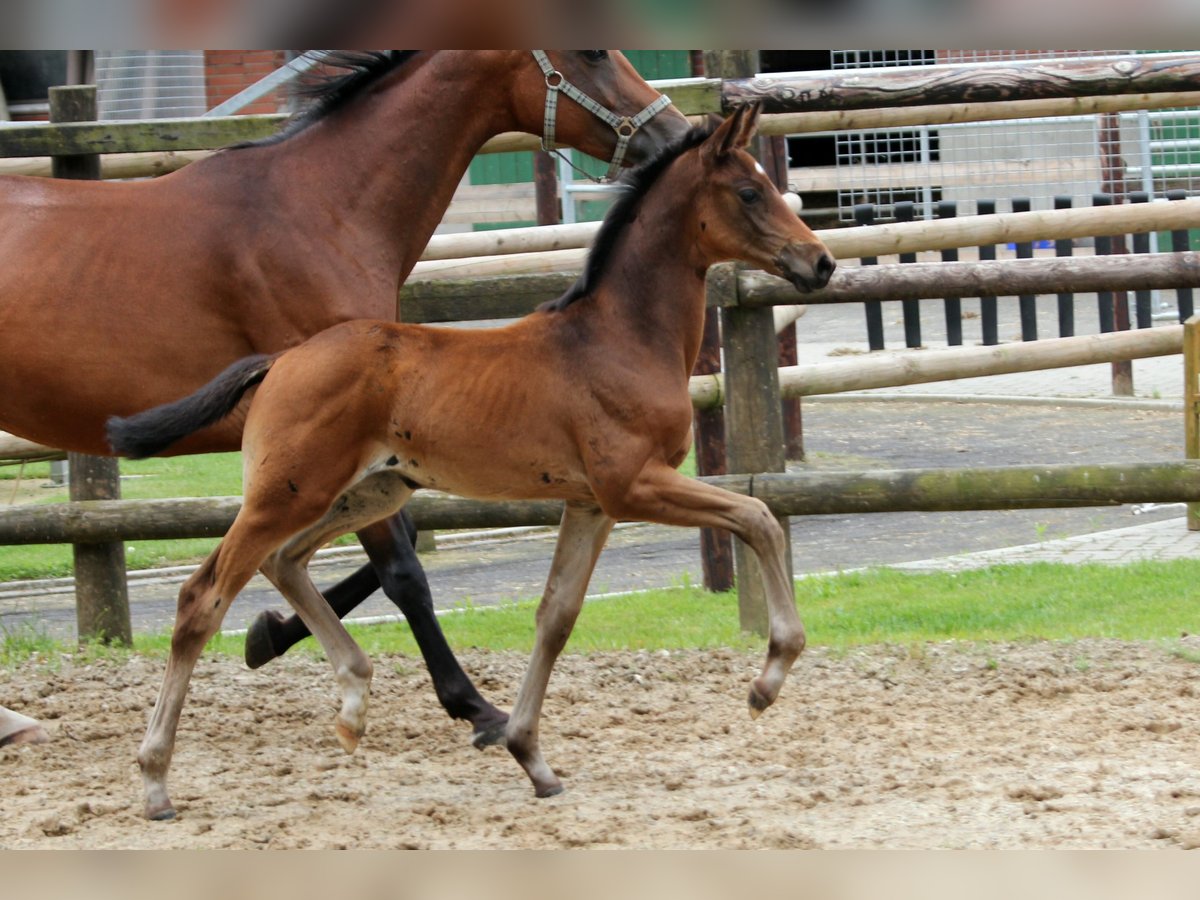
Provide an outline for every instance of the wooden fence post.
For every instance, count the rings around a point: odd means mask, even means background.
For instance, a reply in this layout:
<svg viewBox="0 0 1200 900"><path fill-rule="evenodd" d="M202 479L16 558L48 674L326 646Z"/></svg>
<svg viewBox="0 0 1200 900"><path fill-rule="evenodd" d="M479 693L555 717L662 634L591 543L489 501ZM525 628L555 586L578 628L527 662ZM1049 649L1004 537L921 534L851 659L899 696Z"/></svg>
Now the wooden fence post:
<svg viewBox="0 0 1200 900"><path fill-rule="evenodd" d="M732 306L721 309L726 378L726 437L729 474L742 474L786 471L785 451L777 361L777 346L772 309ZM738 541L735 547L740 626L745 630L766 636L768 627L765 598L759 564L749 547ZM732 292L737 292L737 267L731 263L710 269L709 282L728 279L733 283ZM790 545L790 532L787 518L781 520ZM792 568L788 551L789 575Z"/></svg>
<svg viewBox="0 0 1200 900"><path fill-rule="evenodd" d="M96 638L128 645L133 641L125 568L124 542L73 545L78 634L81 640ZM71 500L115 500L120 498L119 465L117 459L70 453L68 459ZM96 87L91 85L50 88L50 117L52 122L91 122L97 119ZM97 154L74 156L55 156L51 162L54 177L97 181L100 177L100 160Z"/></svg>
<svg viewBox="0 0 1200 900"><path fill-rule="evenodd" d="M1184 367L1185 456L1189 459L1200 459L1200 315L1192 315L1184 324L1184 339L1183 343ZM1192 531L1200 531L1200 502L1187 504L1187 528Z"/></svg>

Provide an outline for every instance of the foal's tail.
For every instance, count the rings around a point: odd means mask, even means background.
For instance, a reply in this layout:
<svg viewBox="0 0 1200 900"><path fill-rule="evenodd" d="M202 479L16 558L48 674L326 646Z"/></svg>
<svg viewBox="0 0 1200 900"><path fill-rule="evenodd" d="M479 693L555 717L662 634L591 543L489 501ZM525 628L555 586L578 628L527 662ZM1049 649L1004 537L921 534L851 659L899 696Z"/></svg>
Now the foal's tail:
<svg viewBox="0 0 1200 900"><path fill-rule="evenodd" d="M205 386L188 397L141 412L127 418L111 417L107 423L107 434L110 445L117 454L135 459L145 458L161 452L180 440L223 419L236 407L245 392L262 381L279 355L254 355L235 362Z"/></svg>

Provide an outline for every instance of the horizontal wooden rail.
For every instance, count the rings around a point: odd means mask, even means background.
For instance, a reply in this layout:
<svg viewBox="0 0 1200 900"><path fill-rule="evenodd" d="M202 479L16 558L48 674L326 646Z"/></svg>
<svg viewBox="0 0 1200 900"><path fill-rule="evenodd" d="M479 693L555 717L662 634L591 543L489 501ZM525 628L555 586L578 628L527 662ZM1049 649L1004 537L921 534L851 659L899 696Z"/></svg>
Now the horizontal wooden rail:
<svg viewBox="0 0 1200 900"><path fill-rule="evenodd" d="M1005 243L1200 228L1200 197L1174 201L1012 213L820 230L816 232L836 258L844 259ZM590 225L552 226L521 230L524 234L511 234L492 246L499 251L467 259L449 257L417 263L411 277L422 280L581 271L587 245L599 224ZM438 240L439 253L448 253L452 245L478 251L483 235L447 235ZM553 245L553 249L508 254L515 246L533 247L538 241ZM580 249L558 249L568 242L578 243Z"/></svg>
<svg viewBox="0 0 1200 900"><path fill-rule="evenodd" d="M1200 461L1148 463L815 472L717 476L701 479L733 491L761 498L779 516L908 511L982 510L1154 502L1200 501ZM211 537L224 535L240 507L240 497L198 499L70 502L44 506L21 506L0 509L0 545L13 545ZM408 507L420 528L435 529L557 525L562 509L560 502L486 502L418 493Z"/></svg>
<svg viewBox="0 0 1200 900"><path fill-rule="evenodd" d="M1011 119L1027 119L1200 106L1200 92L1187 91L1051 99L961 103L925 106L772 114L761 117L759 132L765 135L783 135L830 131L863 130L973 123ZM170 172L212 154L214 150L178 149L187 139L178 131L173 135L163 135L163 142L170 141L173 149L102 155L102 178L109 179L151 177ZM0 153L0 173L50 177L51 165L49 156L19 156L6 160ZM500 135L485 144L480 153L538 150L538 137L517 132ZM688 109L695 122L701 121L700 111L716 111L720 105L718 81L704 81L718 89L715 103L698 91L690 102L685 96L681 109ZM675 98L679 89L660 83ZM262 118L282 122L282 116ZM422 258L441 258L435 254ZM49 126L32 125L42 129Z"/></svg>
<svg viewBox="0 0 1200 900"><path fill-rule="evenodd" d="M787 280L759 272L744 272L739 274L739 306L843 303L867 300L893 301L955 297L1009 296L1071 292L1124 291L1200 287L1200 253L1190 251L1177 253L1138 254L975 261L917 263L840 268L825 288L802 295Z"/></svg>
<svg viewBox="0 0 1200 900"><path fill-rule="evenodd" d="M969 347L932 350L898 351L894 354L779 368L780 393L785 397L812 396L995 375L1173 355L1183 351L1182 325L1149 329L1014 343L988 347ZM691 377L690 392L695 409L713 409L725 404L724 377L719 373Z"/></svg>
<svg viewBox="0 0 1200 900"><path fill-rule="evenodd" d="M721 88L724 111L750 101L761 101L767 113L800 112L808 110L858 109L988 101L1000 101L1200 90L1200 54L1190 52L1132 55L1099 59L1078 58L855 69L791 73L726 80Z"/></svg>
<svg viewBox="0 0 1200 900"><path fill-rule="evenodd" d="M751 100L764 101L767 113L822 114L828 118L769 123L765 134L913 124L909 118L888 118L889 111L911 107L942 107L941 112L923 114L928 123L971 120L969 109L951 110L957 106L976 108L975 115L1017 117L1021 110L984 112L982 106L1001 103L1068 102L1051 114L1110 111L1126 108L1146 108L1150 102L1138 100L1070 104L1085 98L1165 94L1200 91L1200 56L1194 53L1140 54L1100 60L1064 59L885 68L877 70L835 70L729 80L690 79L650 82L670 95L677 107L688 116L723 110ZM22 123L0 127L0 158L109 153L209 150L273 134L286 116L263 115L47 125ZM482 153L537 149L537 137L512 132L489 141ZM870 116L849 119L851 111L871 110ZM1188 100L1174 97L1171 105L1184 105Z"/></svg>

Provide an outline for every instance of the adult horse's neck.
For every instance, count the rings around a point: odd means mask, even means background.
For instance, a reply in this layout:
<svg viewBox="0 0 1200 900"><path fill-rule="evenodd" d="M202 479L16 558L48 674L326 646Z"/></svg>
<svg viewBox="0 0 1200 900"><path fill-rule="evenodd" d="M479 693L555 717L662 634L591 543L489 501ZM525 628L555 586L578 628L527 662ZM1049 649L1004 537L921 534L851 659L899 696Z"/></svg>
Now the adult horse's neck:
<svg viewBox="0 0 1200 900"><path fill-rule="evenodd" d="M248 152L268 152L269 186L278 202L295 210L312 229L323 230L326 240L353 247L357 265L375 281L384 280L391 289L403 283L444 214L473 156L490 136L517 128L508 98L512 73L470 62L458 51L420 53L361 97L280 143ZM497 55L498 65L508 64Z"/></svg>

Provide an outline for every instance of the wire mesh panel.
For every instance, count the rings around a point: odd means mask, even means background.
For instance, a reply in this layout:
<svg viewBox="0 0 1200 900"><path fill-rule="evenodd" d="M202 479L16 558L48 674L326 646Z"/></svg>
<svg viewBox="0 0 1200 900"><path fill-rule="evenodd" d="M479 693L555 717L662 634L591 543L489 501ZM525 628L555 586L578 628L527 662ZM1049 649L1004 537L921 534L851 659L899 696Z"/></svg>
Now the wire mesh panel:
<svg viewBox="0 0 1200 900"><path fill-rule="evenodd" d="M202 51L176 50L136 50L132 51L95 51L95 67L99 113L101 120L126 119L175 118L201 115L207 108L204 55Z"/></svg>
<svg viewBox="0 0 1200 900"><path fill-rule="evenodd" d="M1200 113L1187 110L1025 119L840 133L836 135L836 187L839 218L851 222L856 204L876 203L880 217L891 217L896 201L914 201L917 217L932 218L937 201L955 200L962 214L974 213L979 199L1030 198L1033 209L1052 209L1055 196L1070 196L1082 205L1096 192L1122 193L1141 189L1161 197L1168 188L1200 191ZM1132 51L885 51L843 50L830 52L833 69L1072 58L1099 58L1126 55Z"/></svg>

